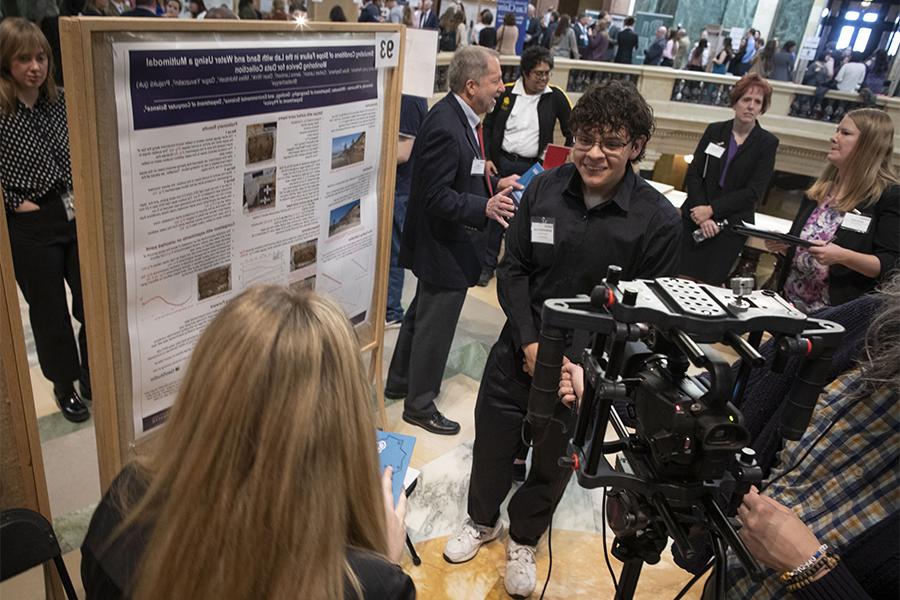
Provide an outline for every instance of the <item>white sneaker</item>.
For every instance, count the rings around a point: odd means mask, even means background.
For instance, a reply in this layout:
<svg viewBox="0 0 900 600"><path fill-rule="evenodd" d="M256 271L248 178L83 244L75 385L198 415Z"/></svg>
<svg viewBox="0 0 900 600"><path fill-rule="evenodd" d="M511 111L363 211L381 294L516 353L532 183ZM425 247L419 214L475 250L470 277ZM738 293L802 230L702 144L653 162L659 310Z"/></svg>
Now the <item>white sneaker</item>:
<svg viewBox="0 0 900 600"><path fill-rule="evenodd" d="M508 594L515 598L526 598L530 596L536 587L536 570L535 557L536 547L518 544L510 537L507 548L507 561L505 577L505 586Z"/></svg>
<svg viewBox="0 0 900 600"><path fill-rule="evenodd" d="M469 517L457 533L448 539L443 554L444 559L451 563L462 563L473 559L482 545L499 537L503 532L502 522L499 518L493 528L475 524Z"/></svg>

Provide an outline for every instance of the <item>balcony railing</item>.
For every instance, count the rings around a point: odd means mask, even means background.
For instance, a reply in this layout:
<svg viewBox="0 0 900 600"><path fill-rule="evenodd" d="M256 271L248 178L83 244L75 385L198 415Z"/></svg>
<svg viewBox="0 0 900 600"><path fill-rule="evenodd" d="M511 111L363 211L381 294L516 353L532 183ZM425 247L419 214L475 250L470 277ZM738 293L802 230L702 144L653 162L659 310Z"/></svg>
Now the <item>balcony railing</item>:
<svg viewBox="0 0 900 600"><path fill-rule="evenodd" d="M732 118L729 95L737 80L734 76L647 66L564 59L556 59L550 82L565 90L573 103L591 86L610 78L631 80L655 111L656 131L648 146L649 153L689 154L694 151L697 141L708 123ZM772 80L773 93L770 107L760 120L763 126L781 139L775 168L789 172L817 176L821 170L834 126L848 111L863 105L860 95L830 90L820 98L815 97L816 88ZM890 114L895 126L894 161L900 168L900 98L876 96L875 105ZM447 68L453 55L441 52L438 56L433 102L448 91ZM518 75L519 58L515 56L501 56L504 82L513 82Z"/></svg>

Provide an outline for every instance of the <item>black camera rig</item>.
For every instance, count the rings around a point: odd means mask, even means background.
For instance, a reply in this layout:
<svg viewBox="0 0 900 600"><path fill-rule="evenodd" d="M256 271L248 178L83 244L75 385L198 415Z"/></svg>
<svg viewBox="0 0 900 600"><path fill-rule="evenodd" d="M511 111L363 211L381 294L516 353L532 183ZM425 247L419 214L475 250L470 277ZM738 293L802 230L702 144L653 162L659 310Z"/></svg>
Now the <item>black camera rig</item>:
<svg viewBox="0 0 900 600"><path fill-rule="evenodd" d="M735 406L742 398L751 371L766 362L758 350L764 331L774 335L777 349L771 368L780 372L791 355L804 357L786 401L781 427L783 438L797 440L804 434L819 394L827 381L832 354L845 331L839 324L807 317L772 291L752 291L752 279L732 279L732 290L673 278L620 282L620 268L611 266L603 283L595 287L590 297L546 300L527 417L539 441L539 431L548 425L559 405L558 390L568 331L592 333L593 341L583 354L584 390L567 454L559 462L573 469L582 488L610 488L606 513L616 537L611 553L624 562L616 599L632 598L644 562L655 565L670 536L685 561L707 560L708 547L696 548L698 537L710 541L717 565L714 581L717 599L724 596L725 554L729 545L754 579L764 574L737 534L732 518L745 492L762 478L740 411ZM736 372L710 344L725 343L742 359ZM708 379L687 374L690 365L707 372ZM609 423L619 439L604 441ZM606 454L618 454L614 468Z"/></svg>

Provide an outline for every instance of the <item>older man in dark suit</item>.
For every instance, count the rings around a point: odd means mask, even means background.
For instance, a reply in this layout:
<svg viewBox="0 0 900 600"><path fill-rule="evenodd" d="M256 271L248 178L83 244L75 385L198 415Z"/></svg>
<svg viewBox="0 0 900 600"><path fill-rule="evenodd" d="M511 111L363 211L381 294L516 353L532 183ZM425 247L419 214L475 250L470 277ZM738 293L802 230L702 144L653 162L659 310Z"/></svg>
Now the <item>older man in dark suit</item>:
<svg viewBox="0 0 900 600"><path fill-rule="evenodd" d="M385 393L390 398L405 398L403 420L434 433L448 435L458 434L459 424L446 418L438 411L434 401L440 390L444 370L458 319L468 288L476 284L480 276L485 249L484 230L490 218L505 228L516 207L508 195L513 187L519 187L517 175L501 179L492 178L485 168L480 116L492 110L504 87L497 52L478 46L467 46L455 53L449 68L450 93L433 107L423 121L412 150L413 176L400 253L400 265L411 269L418 279L416 294L404 317L389 370Z"/></svg>
<svg viewBox="0 0 900 600"><path fill-rule="evenodd" d="M439 21L437 15L433 9L432 11L432 0L422 0L418 14L418 28L423 29L439 29Z"/></svg>
<svg viewBox="0 0 900 600"><path fill-rule="evenodd" d="M663 53L666 43L666 38L668 31L664 25L657 28L655 40L652 41L644 51L645 58L644 61L644 65L654 65L659 66L663 58Z"/></svg>
<svg viewBox="0 0 900 600"><path fill-rule="evenodd" d="M156 13L156 4L155 0L137 0L135 8L131 10L123 12L120 16L124 17L159 17Z"/></svg>

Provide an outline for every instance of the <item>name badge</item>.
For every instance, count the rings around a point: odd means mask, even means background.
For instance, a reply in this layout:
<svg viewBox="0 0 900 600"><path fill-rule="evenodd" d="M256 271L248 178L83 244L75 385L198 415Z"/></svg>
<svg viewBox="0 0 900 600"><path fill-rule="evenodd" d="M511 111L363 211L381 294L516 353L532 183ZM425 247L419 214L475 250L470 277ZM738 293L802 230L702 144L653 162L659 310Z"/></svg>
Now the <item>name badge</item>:
<svg viewBox="0 0 900 600"><path fill-rule="evenodd" d="M724 147L714 143L710 142L706 148L705 153L712 156L716 158L721 158L725 151Z"/></svg>
<svg viewBox="0 0 900 600"><path fill-rule="evenodd" d="M74 195L72 190L69 190L62 195L62 201L66 212L67 220L70 221L74 220L75 216L75 212Z"/></svg>
<svg viewBox="0 0 900 600"><path fill-rule="evenodd" d="M474 175L483 176L485 172L485 160L477 158L474 158L471 167L470 175Z"/></svg>
<svg viewBox="0 0 900 600"><path fill-rule="evenodd" d="M859 214L849 212L845 214L840 227L852 231L863 234L867 233L869 227L871 222L871 217Z"/></svg>
<svg viewBox="0 0 900 600"><path fill-rule="evenodd" d="M532 243L549 244L554 245L554 228L555 222L553 218L539 217L534 217L531 221L531 239Z"/></svg>

